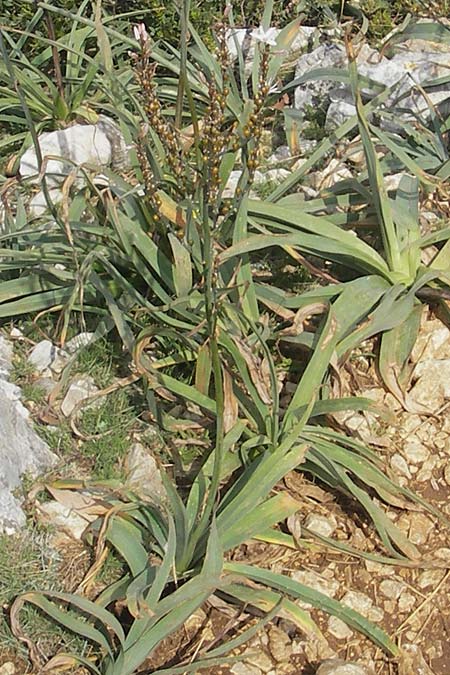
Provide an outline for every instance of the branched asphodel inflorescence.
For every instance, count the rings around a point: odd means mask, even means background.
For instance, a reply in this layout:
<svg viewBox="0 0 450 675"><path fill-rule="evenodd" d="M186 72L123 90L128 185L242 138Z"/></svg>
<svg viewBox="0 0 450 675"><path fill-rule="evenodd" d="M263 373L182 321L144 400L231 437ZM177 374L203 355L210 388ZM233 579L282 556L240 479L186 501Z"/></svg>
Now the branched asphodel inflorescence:
<svg viewBox="0 0 450 675"><path fill-rule="evenodd" d="M228 51L226 45L226 32L225 25L222 21L216 25L216 34L218 42L216 53L217 60L220 65L221 75L219 85L211 75L208 85L209 104L206 112L203 133L202 151L204 164L206 170L205 174L207 195L210 205L215 205L219 196L220 182L220 163L228 142L228 133L225 127L225 117L226 99L229 92L227 84L228 76Z"/></svg>
<svg viewBox="0 0 450 675"><path fill-rule="evenodd" d="M178 135L170 121L164 116L158 94L155 78L156 64L151 61L151 47L148 35L143 24L135 27L135 36L139 41L141 49L139 54L131 54L134 64L134 73L139 84L141 97L149 125L143 125L136 146L137 155L143 175L145 188L157 212L161 202L156 194L156 186L151 166L146 153L144 140L147 134L148 126L157 134L165 150L165 158L171 171L176 178L181 180L184 173L183 169L182 150Z"/></svg>
<svg viewBox="0 0 450 675"><path fill-rule="evenodd" d="M268 72L270 47L266 44L263 48L261 56L259 75L258 87L253 99L253 109L243 130L244 137L248 140L247 144L246 161L249 176L248 179L250 184L253 180L258 163L261 140L264 124L264 102L269 91L268 80Z"/></svg>

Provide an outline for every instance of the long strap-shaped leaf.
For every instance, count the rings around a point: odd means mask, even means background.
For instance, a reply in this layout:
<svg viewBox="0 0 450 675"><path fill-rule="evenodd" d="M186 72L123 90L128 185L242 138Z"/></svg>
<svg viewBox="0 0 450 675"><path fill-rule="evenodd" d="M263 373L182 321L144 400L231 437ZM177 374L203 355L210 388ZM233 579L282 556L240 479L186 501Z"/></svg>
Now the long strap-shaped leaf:
<svg viewBox="0 0 450 675"><path fill-rule="evenodd" d="M363 633L390 655L396 656L400 652L397 647L386 634L386 633L359 614L341 603L290 578L276 573L240 563L225 562L224 571L235 574L280 591L320 609L339 618L353 628Z"/></svg>

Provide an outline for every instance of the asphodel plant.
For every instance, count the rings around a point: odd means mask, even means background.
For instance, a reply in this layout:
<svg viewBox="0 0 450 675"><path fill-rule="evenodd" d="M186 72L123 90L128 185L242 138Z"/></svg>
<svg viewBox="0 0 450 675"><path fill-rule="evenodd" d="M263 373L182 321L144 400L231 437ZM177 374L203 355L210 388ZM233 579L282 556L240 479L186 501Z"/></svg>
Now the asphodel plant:
<svg viewBox="0 0 450 675"><path fill-rule="evenodd" d="M114 548L128 566L125 576L91 601L80 594L26 593L12 607L12 624L20 637L20 608L28 601L96 646L92 659L62 653L42 665L35 650L30 651L42 672L79 662L96 674L130 675L151 657L154 649L214 594L240 605L265 611L265 621L285 615L313 640L325 639L311 617L295 603L298 598L335 615L370 637L391 656L399 651L390 639L357 613L283 575L248 565L224 562L223 554L252 538L294 547L308 542L296 541L276 527L299 508L279 483L289 471L300 469L358 501L373 521L388 555L382 558L338 542L334 545L352 555L404 564L420 558L420 553L399 531L363 485L391 506L402 506L406 500L421 501L386 477L374 452L322 425L323 416L345 408L365 409L371 404L364 400L327 400L320 390L330 362L357 344L355 329L366 315L368 305L375 310L371 325L385 325L384 305L394 306L398 296L385 259L366 244L324 219L294 214L290 208L249 200L267 102L284 50L295 34L296 21L279 34L275 47L263 42L258 46L250 82L241 68L238 77L228 62L224 24L218 24L217 55L211 55L189 22L189 2L183 3L180 51L153 46L143 26L136 27L136 39L126 38L133 50L131 69L135 83L128 89L105 60L106 81L124 97L111 100L126 131L133 132L137 159L132 177L109 174L109 188L100 191L86 174L87 189L66 200L58 228L21 221L6 236L0 264L12 277L0 285L1 315L57 308L61 310L63 339L73 313L80 311L99 314L98 336L115 328L128 351L133 378L144 381L150 413L167 432L208 429L211 439L185 497L171 477L166 478L167 503L144 503L123 489L102 497L105 515L91 526L97 549L97 572L107 547ZM279 245L289 252L293 246L309 253L319 241L329 257L331 250L369 267L372 275L291 299L282 311L293 331L274 325L274 316L286 298L278 289L254 283L251 253L261 247ZM299 315L288 311L309 307L314 298L323 304L324 322L317 336L306 334L312 354L289 402L282 404L276 342L289 336L302 338ZM259 629L259 624L226 644L199 652L197 660L156 672L187 672L214 665ZM229 174L236 165L242 172L234 194L224 196ZM111 55L108 40L118 37L105 27L101 34L101 54ZM125 606L131 618L126 628L119 621L114 607ZM269 29L272 3L267 3L261 34ZM174 413L173 402L183 405L183 413ZM261 232L249 236L249 226Z"/></svg>

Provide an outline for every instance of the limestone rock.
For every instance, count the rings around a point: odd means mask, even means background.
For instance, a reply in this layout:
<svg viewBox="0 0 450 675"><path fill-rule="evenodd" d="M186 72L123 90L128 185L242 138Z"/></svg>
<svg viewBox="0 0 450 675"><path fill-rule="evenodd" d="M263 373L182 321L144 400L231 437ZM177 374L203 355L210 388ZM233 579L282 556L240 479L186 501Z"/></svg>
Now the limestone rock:
<svg viewBox="0 0 450 675"><path fill-rule="evenodd" d="M358 591L348 591L341 600L341 603L350 608L356 611L365 617L372 621L377 622L383 619L383 611L377 607L373 607L373 600L367 595Z"/></svg>
<svg viewBox="0 0 450 675"><path fill-rule="evenodd" d="M57 462L57 457L50 450L48 446L35 432L30 421L28 410L22 405L20 389L6 379L11 366L12 350L4 338L0 336L0 530L10 535L25 524L25 515L21 508L19 499L12 493L21 486L21 476L27 474L34 477L48 470Z"/></svg>
<svg viewBox="0 0 450 675"><path fill-rule="evenodd" d="M357 663L347 662L340 659L329 659L322 663L316 672L316 675L372 675L370 671L364 666Z"/></svg>
<svg viewBox="0 0 450 675"><path fill-rule="evenodd" d="M337 528L337 522L335 517L331 514L325 516L318 514L308 514L304 522L304 527L313 532L326 537L330 537Z"/></svg>
<svg viewBox="0 0 450 675"><path fill-rule="evenodd" d="M389 110L397 109L397 117L404 121L413 121L415 115L425 120L430 116L429 99L435 107L447 105L450 94L446 85L439 86L425 96L416 85L445 75L448 62L448 54L437 48L432 44L423 41L425 46L420 49L396 50L389 59L367 45L363 45L357 56L358 73L372 81L391 88L389 96L384 105ZM346 84L333 82L328 80L308 80L308 74L317 69L340 68L347 72L347 57L343 44L333 42L328 39L311 52L300 56L296 65L295 78L305 78L295 91L295 107L300 110L310 107L327 106L326 127L329 131L335 129L356 113L350 87ZM384 121L382 126L392 131L401 131L401 123ZM368 83L363 83L362 92L369 99L377 93Z"/></svg>
<svg viewBox="0 0 450 675"><path fill-rule="evenodd" d="M127 473L127 487L137 493L142 497L159 502L166 500L166 492L162 481L161 474L156 461L146 448L140 443L135 443L130 449L125 461L125 469Z"/></svg>
<svg viewBox="0 0 450 675"><path fill-rule="evenodd" d="M69 174L75 174L74 186L81 189L85 184L85 179L80 167L97 171L103 167L109 167L118 170L128 166L128 148L117 124L108 116L100 115L96 124L76 124L65 129L44 133L37 137L44 164L43 169L49 193L50 201L55 205L62 201L62 185ZM22 156L18 173L30 183L40 183L39 164L34 146L30 146ZM40 216L49 208L44 194L41 190L30 200L28 207L31 216ZM94 181L108 184L108 179L100 174L94 177Z"/></svg>
<svg viewBox="0 0 450 675"><path fill-rule="evenodd" d="M62 531L71 537L77 540L81 540L83 534L92 519L85 519L68 506L62 504L56 501L42 503L38 505L38 511L45 522L57 528L58 531Z"/></svg>
<svg viewBox="0 0 450 675"><path fill-rule="evenodd" d="M37 372L42 373L48 373L50 369L59 374L66 364L68 359L67 353L57 347L49 340L43 340L35 345L35 346L28 357L28 361L34 366Z"/></svg>
<svg viewBox="0 0 450 675"><path fill-rule="evenodd" d="M262 671L255 666L243 662L239 662L234 664L230 670L233 675L261 675Z"/></svg>
<svg viewBox="0 0 450 675"><path fill-rule="evenodd" d="M337 617L331 616L328 621L328 630L332 635L338 639L342 640L351 638L353 636L353 632L346 623Z"/></svg>
<svg viewBox="0 0 450 675"><path fill-rule="evenodd" d="M99 391L92 376L82 375L72 381L65 396L61 405L61 411L66 417L70 416L76 406L82 401L93 395ZM91 402L99 404L101 402Z"/></svg>
<svg viewBox="0 0 450 675"><path fill-rule="evenodd" d="M410 394L412 399L416 402L426 407L431 411L434 411L441 407L445 401L450 398L450 359L426 359L420 361L415 368L414 375L418 380L411 390Z"/></svg>
<svg viewBox="0 0 450 675"><path fill-rule="evenodd" d="M292 573L292 578L300 583L310 587L330 597L335 597L339 589L340 585L336 579L328 579L317 573L310 570L299 570Z"/></svg>
<svg viewBox="0 0 450 675"><path fill-rule="evenodd" d="M65 129L44 133L39 136L38 140L43 160L47 160L45 167L45 173L48 186L53 188L61 185L74 168L82 166L98 168L123 162L127 153L125 142L117 125L110 119L101 115L97 124L76 124ZM23 154L20 163L19 172L22 178L26 178L33 182L39 182L39 166L34 145Z"/></svg>
<svg viewBox="0 0 450 675"><path fill-rule="evenodd" d="M382 594L391 599L398 599L403 591L406 589L405 584L399 582L392 579L386 579L381 582L379 587Z"/></svg>
<svg viewBox="0 0 450 675"><path fill-rule="evenodd" d="M3 664L0 668L0 675L15 675L16 671L16 668L13 662L9 661Z"/></svg>

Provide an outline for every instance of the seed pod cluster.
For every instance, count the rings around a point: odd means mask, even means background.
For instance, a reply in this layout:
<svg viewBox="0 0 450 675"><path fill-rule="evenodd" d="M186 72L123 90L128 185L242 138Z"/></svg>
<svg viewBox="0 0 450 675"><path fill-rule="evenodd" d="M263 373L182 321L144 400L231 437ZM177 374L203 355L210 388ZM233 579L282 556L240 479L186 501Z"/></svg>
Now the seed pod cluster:
<svg viewBox="0 0 450 675"><path fill-rule="evenodd" d="M270 49L269 45L265 45L261 54L261 60L259 74L258 87L253 99L253 110L243 130L244 139L248 139L247 145L246 161L249 177L249 182L253 181L254 176L258 163L261 138L264 126L264 101L269 91L269 87L267 83L268 77L269 55Z"/></svg>
<svg viewBox="0 0 450 675"><path fill-rule="evenodd" d="M140 54L131 54L134 64L134 70L135 76L140 86L140 92L144 108L149 124L159 137L166 151L166 159L171 170L176 177L181 177L183 173L182 151L179 142L178 136L173 126L165 117L163 113L161 104L158 97L157 87L154 78L156 68L156 64L150 61L150 44L148 39L141 40L141 50Z"/></svg>
<svg viewBox="0 0 450 675"><path fill-rule="evenodd" d="M145 192L145 194L152 208L153 214L153 220L157 223L161 217L160 213L161 200L157 192L157 187L152 167L148 158L145 146L144 139L147 134L147 130L146 125L142 125L140 133L136 145L136 152L139 164L142 172Z"/></svg>
<svg viewBox="0 0 450 675"><path fill-rule="evenodd" d="M203 158L206 169L206 185L209 203L214 203L217 199L220 186L220 163L227 144L229 134L225 132L225 115L226 101L229 91L227 86L228 72L228 54L225 37L225 25L221 23L216 25L216 34L218 41L216 56L221 68L221 85L220 89L212 76L208 84L209 103L205 117L204 132L202 147Z"/></svg>

